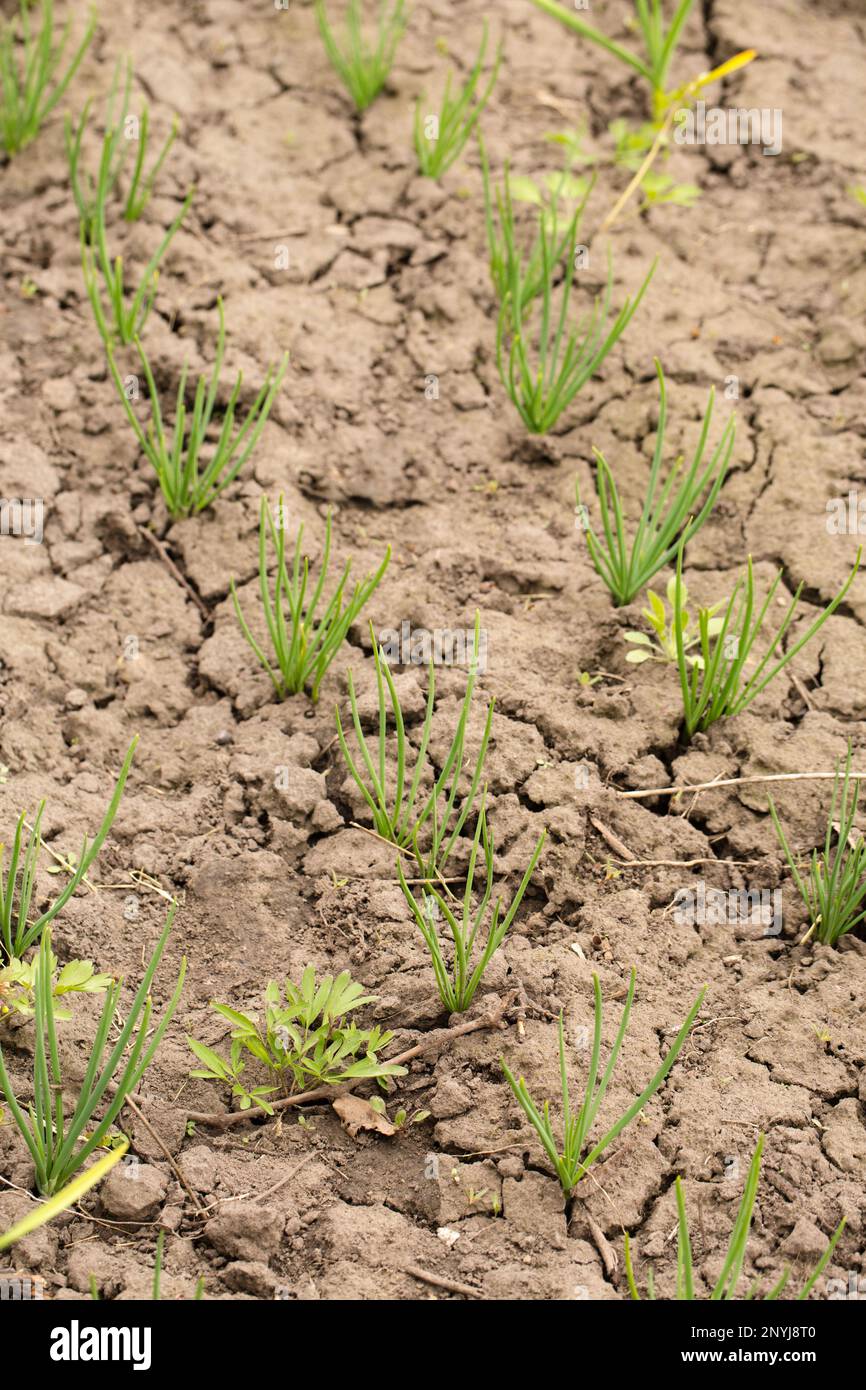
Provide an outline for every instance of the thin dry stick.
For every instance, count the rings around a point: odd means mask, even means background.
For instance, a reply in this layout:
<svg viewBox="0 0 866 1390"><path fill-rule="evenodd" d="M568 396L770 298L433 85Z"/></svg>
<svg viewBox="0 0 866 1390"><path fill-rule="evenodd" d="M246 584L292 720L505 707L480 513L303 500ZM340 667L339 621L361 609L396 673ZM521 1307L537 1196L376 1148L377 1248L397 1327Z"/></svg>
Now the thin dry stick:
<svg viewBox="0 0 866 1390"><path fill-rule="evenodd" d="M609 861L623 868L655 867L688 868L705 864L751 867L765 861L742 861L712 857L705 857L682 861L650 860L615 860Z"/></svg>
<svg viewBox="0 0 866 1390"><path fill-rule="evenodd" d="M412 859L416 858L414 852L407 847L400 846L382 836L376 831L352 821L349 825L385 845ZM459 876L448 878L444 878L437 866L435 872L437 881L444 886L448 896L453 896L447 886L450 882L462 882L463 878ZM409 882L432 883L432 878L421 878ZM399 880L390 879L382 881L391 882L399 882Z"/></svg>
<svg viewBox="0 0 866 1390"><path fill-rule="evenodd" d="M218 1201L210 1207L202 1208L202 1212L207 1212L224 1204L236 1201L240 1202L249 1201L254 1203L262 1201L272 1196L287 1185L307 1163L314 1158L321 1157L314 1149L304 1157L297 1165L270 1187L261 1192L250 1191L231 1195Z"/></svg>
<svg viewBox="0 0 866 1390"><path fill-rule="evenodd" d="M269 241L278 239L284 237L297 237L307 235L307 229L299 227L295 229L245 235L234 238L238 244L247 244L262 241Z"/></svg>
<svg viewBox="0 0 866 1390"><path fill-rule="evenodd" d="M600 1227L593 1217L587 1214L586 1217L591 1236L602 1261L605 1272L609 1280L613 1280L617 1272L618 1264L617 1256Z"/></svg>
<svg viewBox="0 0 866 1390"><path fill-rule="evenodd" d="M791 683L797 691L809 710L814 710L816 706L804 684L796 674L790 672L790 677Z"/></svg>
<svg viewBox="0 0 866 1390"><path fill-rule="evenodd" d="M162 542L150 531L139 525L135 528L154 548L174 578L185 590L201 614L205 621L210 621L211 615L205 604L171 558Z"/></svg>
<svg viewBox="0 0 866 1390"><path fill-rule="evenodd" d="M252 1196L252 1202L259 1202L273 1196L295 1178L304 1166L314 1158L320 1156L314 1151L309 1153L283 1177L279 1181L263 1192Z"/></svg>
<svg viewBox="0 0 866 1390"><path fill-rule="evenodd" d="M163 1141L150 1124L140 1109L128 1095L124 1103L133 1113L162 1152L176 1178L199 1211L203 1211L203 1205L197 1195L190 1186L183 1173Z"/></svg>
<svg viewBox="0 0 866 1390"><path fill-rule="evenodd" d="M661 150L671 126L675 112L672 106L658 132L651 148L629 184L610 210L599 227L597 235L601 235L611 227L632 195L640 185L645 175Z"/></svg>
<svg viewBox="0 0 866 1390"><path fill-rule="evenodd" d="M403 1268L405 1273L433 1287L468 1297L477 1298L481 1297L481 1292L473 1287L450 1279L435 1275L413 1265L408 1265Z"/></svg>
<svg viewBox="0 0 866 1390"><path fill-rule="evenodd" d="M70 857L59 854L39 835L39 847L47 852L59 867L72 875L75 870L75 865L71 863ZM85 874L79 882L95 894L102 889L105 885L93 885ZM34 828L25 818L22 824L32 835Z"/></svg>
<svg viewBox="0 0 866 1390"><path fill-rule="evenodd" d="M616 791L619 797L625 799L635 799L653 796L671 796L728 786L786 781L832 779L836 777L836 772L798 772L766 775L757 775L714 780L697 784L684 784L657 788L626 791ZM851 771L851 779L866 779L866 772Z"/></svg>
<svg viewBox="0 0 866 1390"><path fill-rule="evenodd" d="M450 1028L438 1029L427 1035L424 1040L398 1055L386 1060L391 1063L400 1064L432 1051L439 1052L459 1037L483 1029L504 1027L504 1017L516 995L513 991L499 1000L486 1015ZM335 1085L326 1085L269 1103L275 1111L349 1094L361 1080ZM186 1116L189 1121L220 1130L264 1116L265 1112L259 1109L245 1111L208 1113L189 1111Z"/></svg>
<svg viewBox="0 0 866 1390"><path fill-rule="evenodd" d="M419 878L408 878L404 880L408 885L417 885L430 884L432 880L428 877L423 877ZM446 878L437 875L440 882L444 884L456 883L465 881L465 876L457 876ZM390 878L382 880L378 880L379 882L392 883L400 883L399 879Z"/></svg>
<svg viewBox="0 0 866 1390"><path fill-rule="evenodd" d="M111 884L100 884L95 886L98 891L126 891L137 887L146 889L157 894L167 901L182 905L185 899L183 894L178 898L161 887L156 879L149 875L144 870L130 869L130 881Z"/></svg>
<svg viewBox="0 0 866 1390"><path fill-rule="evenodd" d="M616 834L595 817L591 815L590 822L609 847L622 856L625 862L636 862L636 857Z"/></svg>
<svg viewBox="0 0 866 1390"><path fill-rule="evenodd" d="M71 1209L84 1220L91 1224L103 1227L109 1230L130 1234L130 1227L133 1223L136 1228L136 1235L144 1230L160 1228L161 1223L160 1219L143 1222L139 1221L134 1222L114 1220L98 1217L78 1203ZM95 1233L71 1243L81 1244L97 1238ZM136 1243L133 1239L119 1244L116 1248L130 1248Z"/></svg>

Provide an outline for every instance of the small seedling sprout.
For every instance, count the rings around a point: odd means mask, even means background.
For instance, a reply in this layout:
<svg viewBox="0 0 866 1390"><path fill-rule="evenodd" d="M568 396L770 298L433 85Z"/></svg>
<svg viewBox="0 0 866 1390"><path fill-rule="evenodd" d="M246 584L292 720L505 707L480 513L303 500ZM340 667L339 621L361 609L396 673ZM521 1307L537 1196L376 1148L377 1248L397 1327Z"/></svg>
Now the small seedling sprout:
<svg viewBox="0 0 866 1390"><path fill-rule="evenodd" d="M105 341L109 369L119 397L142 450L155 472L168 511L173 520L196 514L208 507L235 480L257 444L288 366L288 353L277 366L271 366L244 422L235 429L235 412L243 383L240 371L223 414L221 426L206 463L202 459L217 398L226 340L223 301L218 297L219 332L211 381L200 375L190 413L185 402L188 366L185 361L177 390L173 429L170 436L165 427L157 389L150 363L139 336L133 340L144 372L150 403L150 419L145 433L134 412L118 368L111 340Z"/></svg>
<svg viewBox="0 0 866 1390"><path fill-rule="evenodd" d="M352 675L348 675L349 696L354 730L366 778L349 751L338 708L336 718L339 743L347 765L372 814L375 830L384 839L415 854L420 873L429 878L442 874L455 843L474 806L482 778L484 763L492 728L494 703L489 702L485 725L471 780L459 811L455 808L463 765L465 736L477 674L481 614L476 613L473 649L464 700L450 748L433 788L416 808L432 725L435 694L435 673L432 658L429 666L427 703L411 780L407 786L407 762L412 752L396 687L384 652L371 631L377 680L378 710L378 746L376 763L363 732ZM389 802L390 771L387 758L387 702L391 707L395 722L396 757L394 799ZM444 796L446 804L440 812L439 803Z"/></svg>
<svg viewBox="0 0 866 1390"><path fill-rule="evenodd" d="M249 628L240 606L234 580L229 583L235 611L243 634L269 678L279 701L308 688L313 702L317 701L321 682L352 625L379 584L387 568L391 554L390 545L379 568L355 585L348 599L344 599L352 563L348 560L333 596L317 619L329 568L331 537L331 513L327 515L324 547L319 577L309 598L309 561L306 556L301 564L303 525L299 526L291 571L286 560L285 505L281 494L275 522L266 497L262 496L259 532L259 578L262 609L271 643L273 664ZM268 575L268 540L276 551L276 577L272 587Z"/></svg>
<svg viewBox="0 0 866 1390"><path fill-rule="evenodd" d="M722 1268L709 1296L709 1301L726 1301L735 1299L747 1248L758 1184L764 1139L761 1134L753 1156ZM692 1247L681 1177L677 1176L675 1184L678 1217L677 1228L677 1274L676 1297L677 1301L696 1301ZM821 1259L797 1297L797 1301L805 1300L828 1264L846 1223L843 1219L835 1231ZM626 1273L631 1299L641 1299L636 1280L629 1234L624 1234L624 1254ZM763 1297L763 1301L776 1301L788 1284L790 1269L786 1268L777 1282ZM653 1271L650 1267L647 1274L647 1299L656 1299ZM757 1295L754 1285L745 1297L750 1300Z"/></svg>
<svg viewBox="0 0 866 1390"><path fill-rule="evenodd" d="M378 1027L358 1029L351 1016L354 1011L377 1000L346 972L317 979L313 967L306 967L299 986L287 979L282 998L278 983L271 981L265 992L265 1013L263 1023L255 1016L212 1001L212 1008L232 1026L229 1060L201 1042L188 1037L188 1044L203 1066L190 1075L215 1080L229 1086L242 1111L256 1105L269 1115L275 1112L267 1097L279 1090L285 1097L315 1086L337 1085L405 1075L406 1067L380 1060L379 1053L392 1041L394 1034ZM263 1066L275 1084L249 1087L242 1078L245 1068L244 1054L248 1054Z"/></svg>
<svg viewBox="0 0 866 1390"><path fill-rule="evenodd" d="M627 1028L636 984L636 972L633 967L619 1029L606 1068L599 1080L602 1020L602 997L598 976L593 973L594 1011L594 1035L588 1075L580 1105L576 1112L572 1103L567 1074L563 1017L559 1016L559 1050L562 1105L562 1141L557 1139L550 1119L549 1102L545 1101L540 1112L531 1096L523 1078L516 1079L503 1058L501 1064L507 1080L520 1106L533 1127L558 1177L564 1194L569 1198L579 1182L615 1139L640 1112L660 1087L676 1060L701 1006L707 987L701 989L661 1066L639 1096L591 1148L590 1134L614 1071Z"/></svg>
<svg viewBox="0 0 866 1390"><path fill-rule="evenodd" d="M397 48L405 29L404 0L378 0L378 14L375 38L372 43L364 32L361 0L347 0L345 16L345 30L342 43L336 38L329 22L324 0L316 0L315 10L318 27L329 59L335 71L351 96L358 111L364 111L381 92L389 76Z"/></svg>
<svg viewBox="0 0 866 1390"><path fill-rule="evenodd" d="M860 780L851 781L852 746L849 740L843 773L837 761L830 809L825 832L823 853L813 848L807 874L802 873L796 862L772 798L768 798L772 819L795 884L809 914L810 926L807 936L814 935L821 944L835 946L840 938L866 919L866 839L855 825L860 789Z"/></svg>
<svg viewBox="0 0 866 1390"><path fill-rule="evenodd" d="M626 656L626 661L633 664L641 664L647 660L673 663L677 662L677 647L673 612L669 621L664 600L652 590L646 590L649 606L641 611L656 634L656 642L642 631L627 631L623 633L624 640L633 646ZM679 620L682 625L682 639L687 662L701 664L704 659L698 654L690 654L690 650L700 641L699 633L691 629L691 615L681 606ZM667 600L672 610L674 606L676 579L671 576L666 587ZM712 638L721 628L723 619L711 615L707 631ZM712 615L716 614L723 605L723 601L706 610ZM684 584L682 590L682 603L686 602L687 592Z"/></svg>
<svg viewBox="0 0 866 1390"><path fill-rule="evenodd" d="M711 615L709 609L698 608L701 663L687 661L683 639L684 597L682 575L684 539L678 545L674 607L674 629L677 646L677 660L684 708L684 731L689 740L697 731L705 731L719 719L733 717L746 709L807 644L839 606L850 588L859 569L862 549L858 550L852 571L839 591L801 637L775 657L793 621L803 587L801 580L779 627L754 670L748 676L745 669L781 580L783 571L778 571L756 616L752 557L748 557L746 575L739 578L714 636L710 632Z"/></svg>
<svg viewBox="0 0 866 1390"><path fill-rule="evenodd" d="M659 385L659 411L654 452L641 516L630 543L626 531L624 511L616 480L602 452L595 450L597 465L597 487L603 539L590 527L585 528L587 544L595 569L610 590L616 607L628 604L676 554L679 541L687 542L703 525L714 506L729 467L734 441L734 418L729 418L718 444L705 464L704 457L712 418L715 392L711 389L696 449L687 472L682 476L682 457L673 462L663 482L661 477L667 417L667 397L662 363L655 361ZM576 502L581 503L578 486Z"/></svg>
<svg viewBox="0 0 866 1390"><path fill-rule="evenodd" d="M476 96L485 58L489 28L485 19L480 49L474 65L467 79L456 95L452 94L452 71L448 75L438 115L423 117L421 96L416 103L414 126L414 143L421 173L437 180L455 163L475 128L494 88L502 56L502 44L498 46L493 66L486 86L481 94ZM427 120L435 122L435 130L428 133Z"/></svg>
<svg viewBox="0 0 866 1390"><path fill-rule="evenodd" d="M9 157L16 155L35 139L45 121L63 97L82 60L95 32L97 19L95 10L91 11L80 44L61 73L61 67L71 34L71 16L58 38L54 35L53 0L40 0L41 25L37 33L33 32L31 17L32 0L19 0L20 51L14 23L0 18L0 142Z"/></svg>

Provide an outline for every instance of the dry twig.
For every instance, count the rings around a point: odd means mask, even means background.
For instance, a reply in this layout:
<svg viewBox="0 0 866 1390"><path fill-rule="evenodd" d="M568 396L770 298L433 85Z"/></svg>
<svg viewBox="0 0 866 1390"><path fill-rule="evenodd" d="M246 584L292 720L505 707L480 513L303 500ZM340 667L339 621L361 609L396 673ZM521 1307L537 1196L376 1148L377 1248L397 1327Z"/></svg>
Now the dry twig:
<svg viewBox="0 0 866 1390"><path fill-rule="evenodd" d="M835 778L836 772L794 772L729 778L719 778L699 784L676 784L672 786L638 790L618 791L617 795L624 799L638 799L653 796L672 796L729 786L804 780L825 780ZM857 772L851 771L851 779L866 779L866 772Z"/></svg>

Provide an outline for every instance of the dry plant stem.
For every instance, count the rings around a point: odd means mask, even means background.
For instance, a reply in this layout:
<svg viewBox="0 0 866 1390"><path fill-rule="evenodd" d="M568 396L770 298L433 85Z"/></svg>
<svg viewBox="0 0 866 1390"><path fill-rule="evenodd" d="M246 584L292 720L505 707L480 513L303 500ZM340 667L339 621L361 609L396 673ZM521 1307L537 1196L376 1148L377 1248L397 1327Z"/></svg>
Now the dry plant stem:
<svg viewBox="0 0 866 1390"><path fill-rule="evenodd" d="M467 1297L476 1298L482 1297L481 1291L469 1285L430 1273L415 1265L408 1265L403 1268L405 1273L435 1288Z"/></svg>
<svg viewBox="0 0 866 1390"><path fill-rule="evenodd" d="M795 772L719 779L697 784L681 784L665 787L625 791L616 791L619 798L626 799L638 799L651 796L672 796L727 786L803 780L831 780L836 776L835 772ZM851 772L851 778L866 780L866 772Z"/></svg>
<svg viewBox="0 0 866 1390"><path fill-rule="evenodd" d="M138 524L136 529L154 548L173 577L185 591L199 611L205 621L210 621L211 616L207 607L171 558L162 542L150 531Z"/></svg>
<svg viewBox="0 0 866 1390"><path fill-rule="evenodd" d="M404 846L396 846L376 831L353 821L349 825L392 849L396 848L398 852L411 858L415 857L413 851ZM437 868L435 874L436 881L443 885L447 894L453 897L447 885L464 881L464 876L444 877ZM433 880L431 875L423 877L406 879L407 884L416 884L431 885ZM379 880L383 882L400 882L399 877Z"/></svg>
<svg viewBox="0 0 866 1390"><path fill-rule="evenodd" d="M656 867L679 868L689 868L705 864L711 864L744 867L750 867L762 862L758 860L742 861L731 859L720 859L713 857L703 857L685 861L647 860L632 859L619 861L610 861L623 868Z"/></svg>
<svg viewBox="0 0 866 1390"><path fill-rule="evenodd" d="M618 1259L616 1254L597 1222L587 1214L587 1219L589 1230L604 1267L607 1278L612 1281L615 1277L618 1269Z"/></svg>
<svg viewBox="0 0 866 1390"><path fill-rule="evenodd" d="M204 1206L189 1184L165 1143L153 1128L140 1109L131 1097L127 1096L124 1103L133 1113L154 1142L161 1150L175 1177L183 1188L199 1212L204 1212ZM110 1087L110 1091L116 1094L116 1087Z"/></svg>
<svg viewBox="0 0 866 1390"><path fill-rule="evenodd" d="M602 822L594 816L590 816L591 824L609 847L622 856L625 861L635 861L636 857L628 848L620 838Z"/></svg>
<svg viewBox="0 0 866 1390"><path fill-rule="evenodd" d="M385 1059L390 1063L399 1065L432 1051L438 1053L459 1037L479 1030L505 1027L505 1016L516 995L512 992L502 998L483 1016L449 1028L433 1030L424 1040L395 1057ZM335 1086L324 1086L270 1103L275 1111L349 1094L363 1079ZM207 1113L189 1111L186 1116L189 1121L219 1130L223 1130L262 1116L262 1111L250 1109L246 1111Z"/></svg>
<svg viewBox="0 0 866 1390"><path fill-rule="evenodd" d="M666 141L675 114L673 106L671 107L655 138L654 142L633 178L609 211L600 226L596 235L602 235L612 227L632 195L636 192Z"/></svg>
<svg viewBox="0 0 866 1390"><path fill-rule="evenodd" d="M314 1151L306 1155L306 1156L286 1174L270 1187L263 1192L252 1196L251 1201L255 1203L263 1201L273 1196L295 1178L305 1165L319 1155Z"/></svg>

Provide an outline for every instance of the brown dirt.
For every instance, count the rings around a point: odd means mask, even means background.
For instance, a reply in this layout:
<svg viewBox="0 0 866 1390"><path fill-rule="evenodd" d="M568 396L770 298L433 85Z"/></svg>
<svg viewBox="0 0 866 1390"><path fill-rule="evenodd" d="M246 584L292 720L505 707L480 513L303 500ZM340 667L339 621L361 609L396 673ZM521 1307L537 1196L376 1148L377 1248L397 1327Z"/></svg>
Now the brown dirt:
<svg viewBox="0 0 866 1390"><path fill-rule="evenodd" d="M183 902L160 978L163 999L183 953L191 963L179 1016L144 1083L140 1102L207 1212L201 1216L146 1133L131 1126L148 1196L133 1227L117 1220L131 1199L127 1177L19 1246L11 1264L43 1274L54 1297L86 1298L91 1274L104 1297L146 1297L158 1222L167 1227L165 1294L188 1297L201 1274L210 1298L449 1298L406 1272L408 1263L494 1298L624 1298L623 1279L605 1272L587 1217L620 1249L624 1224L670 1293L675 1174L684 1175L702 1280L715 1277L758 1132L768 1135L746 1275L770 1283L788 1262L800 1279L843 1214L849 1222L827 1277L863 1271L866 946L859 932L835 950L798 945L804 915L784 876L786 927L778 939L675 925L669 905L690 871L646 865L608 873L610 850L590 818L611 829L639 860L739 859L693 871L718 887L779 885L782 865L761 787L705 793L686 804L623 802L614 788L831 766L849 736L864 753L862 663L866 585L861 576L840 613L748 713L681 748L676 674L662 666L627 667L621 635L639 611L614 612L574 529L574 476L592 498L592 446L638 485L655 437L654 353L669 376L671 448L694 440L709 386L740 377L736 459L715 514L689 550L690 587L706 603L729 591L748 551L763 582L776 566L817 606L841 585L857 542L825 533L825 500L864 484L866 373L864 215L845 187L864 178L859 122L866 26L855 4L707 0L692 13L677 71L696 72L754 42L762 58L737 78L735 103L783 108L785 152L775 160L745 149L677 150L669 169L704 189L697 206L628 219L613 235L617 288L635 287L658 254L656 279L626 337L547 442L529 444L496 376L479 173L472 155L438 185L416 177L410 140L412 102L444 69L433 41L444 34L458 55L474 46L484 7L475 0L416 8L387 93L359 120L334 82L308 5L151 4L145 25L130 0L105 8L72 102L105 88L116 53L128 48L158 131L177 110L184 127L141 225L111 235L139 267L193 182L196 202L167 259L146 341L163 387L210 361L218 291L226 301L229 370L242 365L250 394L270 361L288 347L292 367L251 465L212 511L171 527L115 398L81 282L76 223L57 120L2 173L0 495L45 497L45 545L1 539L0 747L2 827L46 796L46 839L68 851L97 823L131 733L142 735L133 775L97 875L105 890L76 897L55 932L60 958L85 955L135 981L166 904L143 890L136 922L123 916L130 870L143 868ZM424 952L385 854L348 824L361 810L334 745L333 709L350 665L370 689L368 617L379 627L469 625L477 606L489 636L483 691L498 700L489 770L498 871L512 889L542 825L549 842L514 931L490 971L490 990L519 989L525 1032L475 1033L410 1071L398 1100L432 1118L398 1137L348 1136L328 1105L280 1122L185 1133L186 1110L219 1108L228 1098L189 1075L188 1032L212 1044L225 1036L207 1001L254 1007L268 978L346 967L381 997L373 1012L408 1042L443 1020ZM392 566L312 707L303 696L277 706L242 642L227 597L229 576L253 578L261 491L284 495L316 547L332 504L338 553L365 570L392 543ZM661 1093L623 1136L567 1225L563 1199L499 1072L502 1053L539 1095L556 1095L556 1012L572 1036L591 1021L591 971L602 977L609 1044L632 963L639 980L629 1037L602 1116L614 1117L649 1076L703 981L710 989L699 1023ZM640 113L641 93L609 59L570 39L523 0L498 7L508 52L484 125L493 163L531 174L556 160L544 132ZM0 1128L0 1229L29 1205L30 1165L7 1116ZM828 786L803 781L776 797L797 845L817 844ZM63 1032L69 1067L82 1069L95 1014L85 1000ZM434 754L441 752L461 688L460 674L442 672ZM208 611L207 621L136 528L153 527ZM26 1026L7 1042L14 1074L25 1077L33 1036ZM414 667L403 676L404 705L417 717L425 684ZM606 211L623 179L604 172L592 206ZM273 270L275 244L290 246L290 270ZM589 689L577 685L580 670L613 673ZM439 375L440 400L424 399L424 376ZM589 789L576 791L576 764L592 765ZM289 767L288 790L274 790L275 767ZM594 6L603 26L617 7Z"/></svg>

